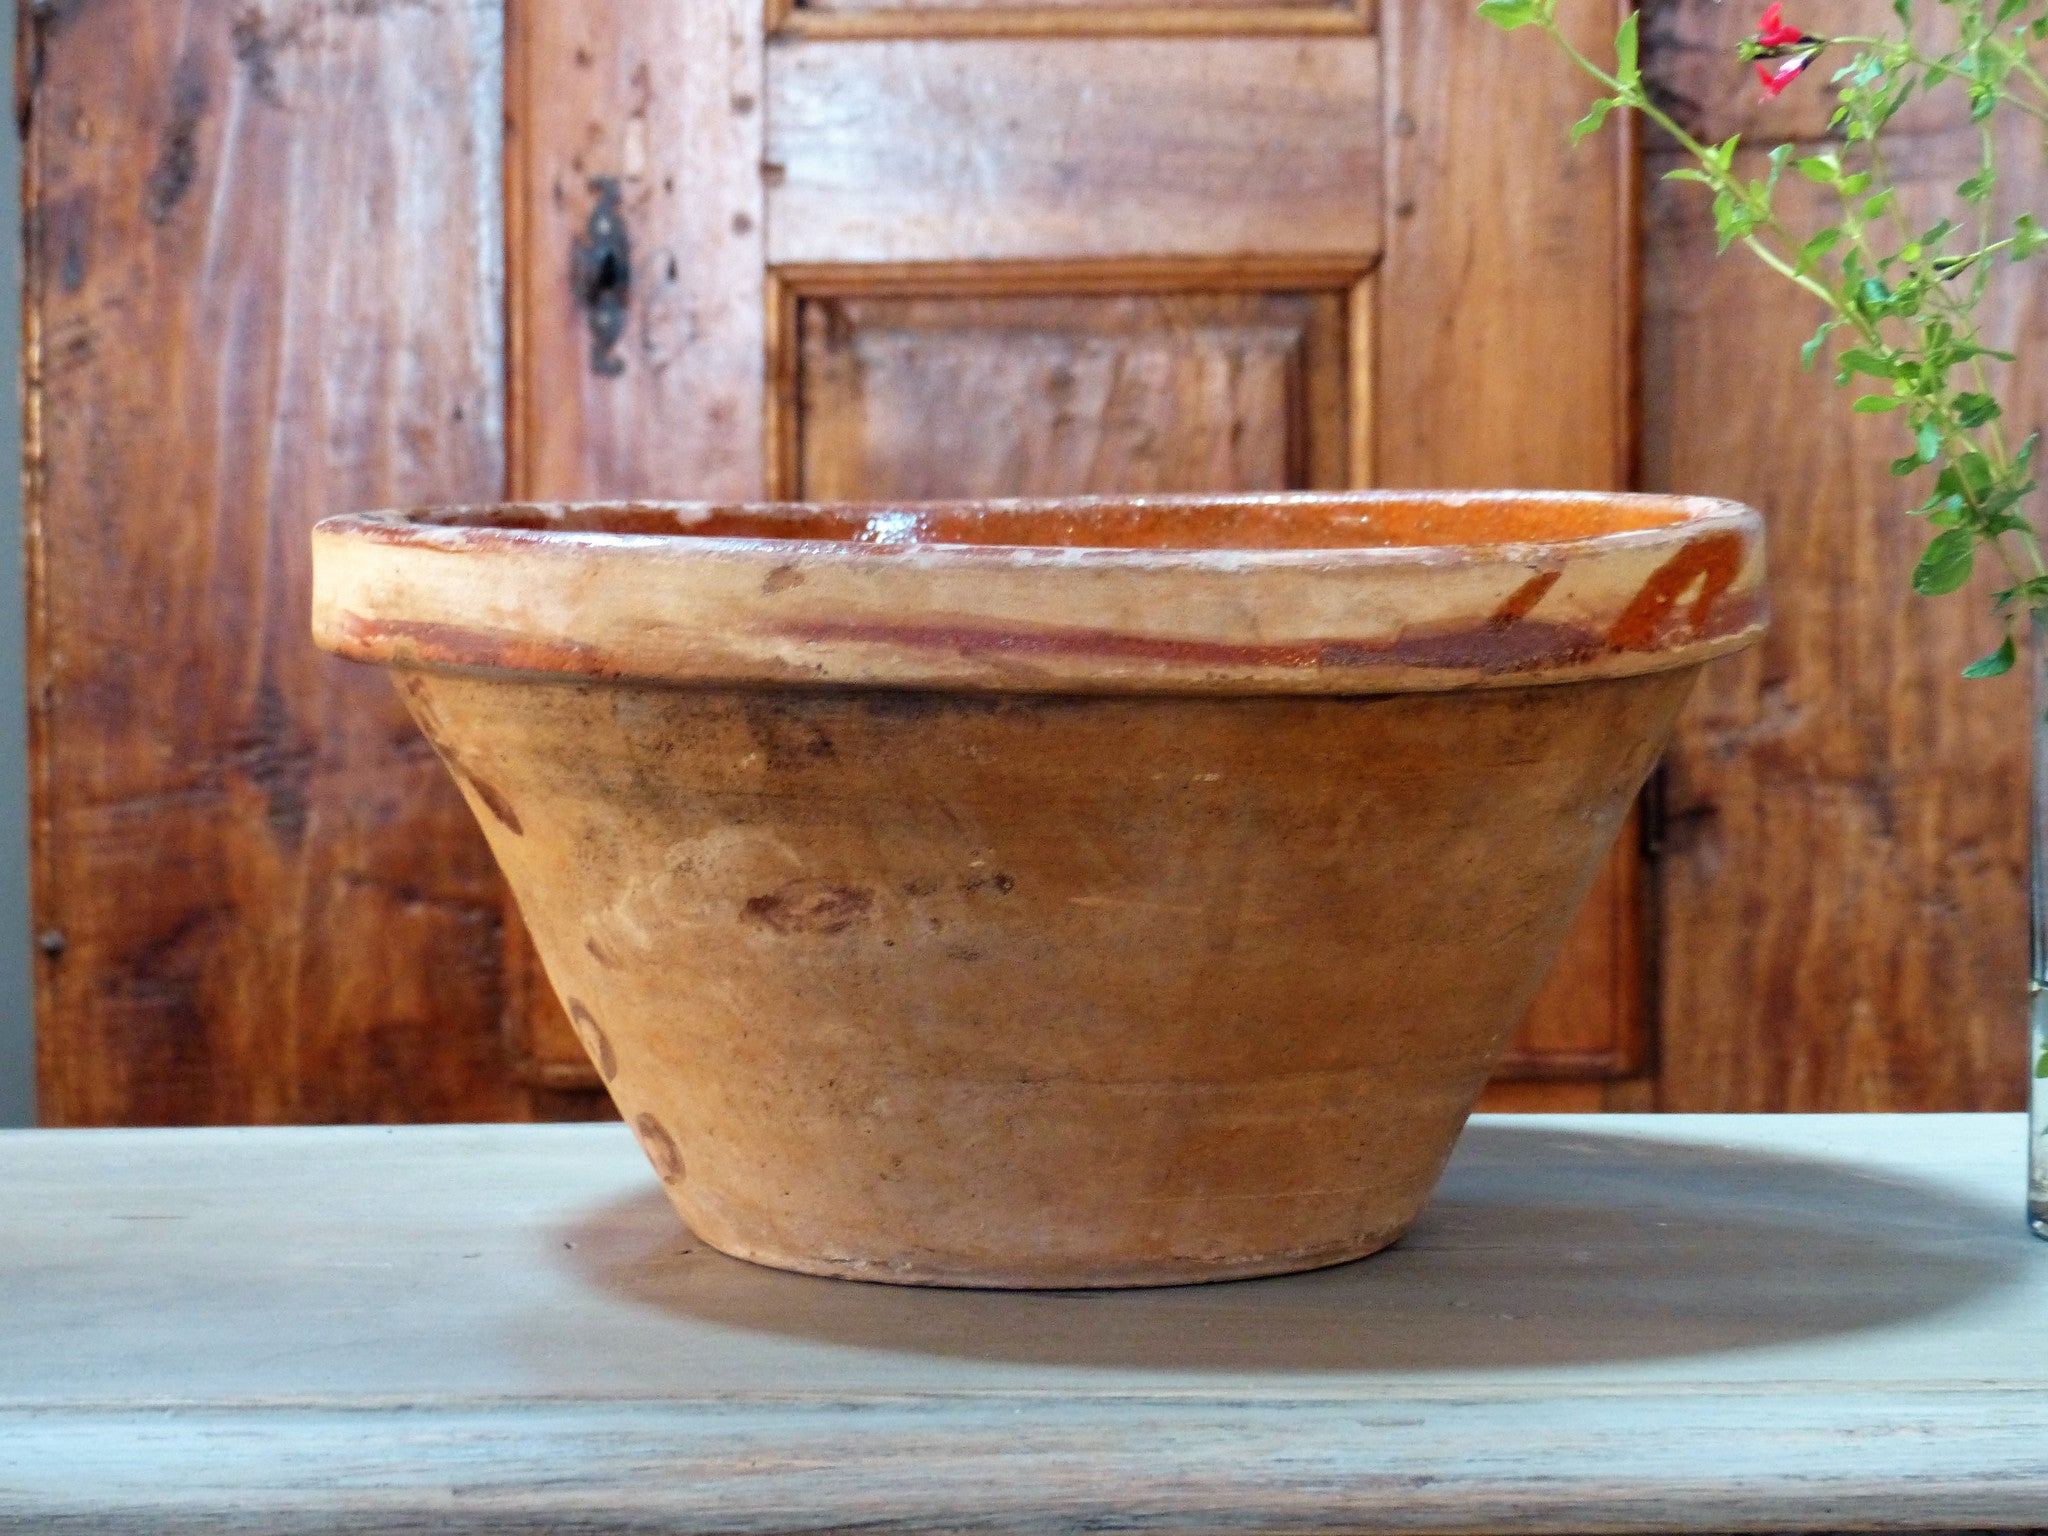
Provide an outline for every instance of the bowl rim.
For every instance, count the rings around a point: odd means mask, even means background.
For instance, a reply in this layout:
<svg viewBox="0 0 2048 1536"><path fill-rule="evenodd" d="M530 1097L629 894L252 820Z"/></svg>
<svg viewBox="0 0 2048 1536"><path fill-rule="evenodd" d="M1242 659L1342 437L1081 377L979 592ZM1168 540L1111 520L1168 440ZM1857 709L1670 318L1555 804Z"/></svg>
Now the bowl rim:
<svg viewBox="0 0 2048 1536"><path fill-rule="evenodd" d="M1745 527L1760 518L1753 508L1732 500L1697 494L1610 491L1373 489L1346 491L852 501L676 501L634 498L476 502L344 513L316 522L314 533L450 551L551 549L662 553L668 557L762 557L868 561L893 559L964 564L1102 564L1140 569L1189 568L1380 566L1482 559L1524 560L1533 552L1590 553L1682 541L1717 526ZM1664 514L1663 521L1557 538L1294 546L1029 544L692 533L690 524L717 517L792 518L830 514L880 516L990 511L1051 517L1085 511L1268 510L1369 508L1381 505L1460 509L1489 506L1563 505ZM628 532L570 526L578 515L623 513L672 518L675 528ZM498 520L514 514L559 525L535 527Z"/></svg>
<svg viewBox="0 0 2048 1536"><path fill-rule="evenodd" d="M315 639L325 649L357 660L442 671L513 672L683 686L863 687L1040 693L1373 694L1537 685L1674 670L1752 644L1766 626L1764 519L1751 508L1717 498L1636 493L1528 491L1364 491L1232 496L1048 498L915 503L516 502L348 514L313 529ZM1419 511L1534 505L1644 521L1555 539L1280 548L890 542L688 533L714 516L763 518L983 509L1053 515L1218 509L1251 514L1398 507ZM572 527L575 519L626 515L656 524L644 532Z"/></svg>

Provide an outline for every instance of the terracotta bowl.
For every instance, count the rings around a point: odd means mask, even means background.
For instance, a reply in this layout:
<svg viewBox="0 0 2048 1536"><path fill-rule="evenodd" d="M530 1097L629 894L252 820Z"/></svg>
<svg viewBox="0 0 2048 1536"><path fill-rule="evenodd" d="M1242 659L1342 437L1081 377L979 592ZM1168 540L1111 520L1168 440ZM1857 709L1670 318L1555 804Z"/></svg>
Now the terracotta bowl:
<svg viewBox="0 0 2048 1536"><path fill-rule="evenodd" d="M1703 662L1753 642L1765 623L1760 518L1728 502L1650 497L1365 494L903 506L534 506L339 517L315 531L315 635L328 650L388 666L488 835L568 1013L684 1220L724 1252L796 1271L903 1283L1057 1287L1161 1284L1287 1272L1359 1257L1394 1241L1422 1207L1492 1066L1537 989Z"/></svg>

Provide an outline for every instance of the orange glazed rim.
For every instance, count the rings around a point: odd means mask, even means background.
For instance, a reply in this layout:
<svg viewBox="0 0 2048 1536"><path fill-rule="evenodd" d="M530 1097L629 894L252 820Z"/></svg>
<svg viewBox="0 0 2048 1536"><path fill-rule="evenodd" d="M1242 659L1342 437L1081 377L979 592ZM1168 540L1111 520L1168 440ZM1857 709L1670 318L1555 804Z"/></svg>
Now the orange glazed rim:
<svg viewBox="0 0 2048 1536"><path fill-rule="evenodd" d="M314 634L324 648L361 660L435 669L502 670L669 683L905 687L1035 692L1366 693L1560 682L1688 665L1753 642L1765 625L1763 521L1752 509L1710 498L1551 492L1355 492L875 504L517 504L339 516L315 528Z"/></svg>

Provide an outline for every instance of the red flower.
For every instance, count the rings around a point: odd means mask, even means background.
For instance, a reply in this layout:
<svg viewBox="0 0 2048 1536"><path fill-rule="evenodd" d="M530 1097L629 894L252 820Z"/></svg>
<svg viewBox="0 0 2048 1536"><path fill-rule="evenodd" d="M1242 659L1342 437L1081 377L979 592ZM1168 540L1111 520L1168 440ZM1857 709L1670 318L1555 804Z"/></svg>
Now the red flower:
<svg viewBox="0 0 2048 1536"><path fill-rule="evenodd" d="M1777 97L1816 60L1827 44L1825 39L1810 35L1784 22L1782 0L1773 0L1762 15L1757 32L1744 43L1743 56L1756 61L1756 70L1767 99Z"/></svg>
<svg viewBox="0 0 2048 1536"><path fill-rule="evenodd" d="M1760 49L1775 49L1795 46L1815 41L1796 29L1784 23L1782 0L1775 0L1764 12L1754 41Z"/></svg>
<svg viewBox="0 0 2048 1536"><path fill-rule="evenodd" d="M1786 58L1775 64L1758 61L1755 67L1767 99L1777 97L1812 64L1817 56L1816 52Z"/></svg>

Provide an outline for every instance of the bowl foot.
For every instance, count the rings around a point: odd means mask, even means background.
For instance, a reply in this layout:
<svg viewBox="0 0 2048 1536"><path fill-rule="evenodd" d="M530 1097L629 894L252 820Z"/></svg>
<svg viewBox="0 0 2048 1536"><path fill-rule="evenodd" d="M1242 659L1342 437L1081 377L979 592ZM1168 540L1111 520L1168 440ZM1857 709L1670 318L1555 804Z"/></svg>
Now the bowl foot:
<svg viewBox="0 0 2048 1536"><path fill-rule="evenodd" d="M765 1267L813 1276L900 1286L1003 1290L1139 1289L1216 1283L1279 1276L1333 1267L1370 1256L1395 1243L1408 1227L1408 1222L1338 1243L1288 1252L1244 1256L1148 1259L1124 1261L977 1264L928 1258L887 1261L869 1259L817 1257L697 1236L722 1253Z"/></svg>

